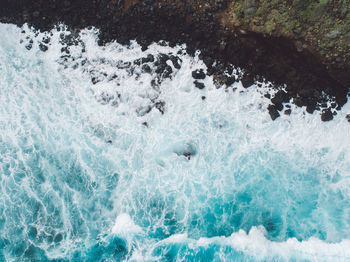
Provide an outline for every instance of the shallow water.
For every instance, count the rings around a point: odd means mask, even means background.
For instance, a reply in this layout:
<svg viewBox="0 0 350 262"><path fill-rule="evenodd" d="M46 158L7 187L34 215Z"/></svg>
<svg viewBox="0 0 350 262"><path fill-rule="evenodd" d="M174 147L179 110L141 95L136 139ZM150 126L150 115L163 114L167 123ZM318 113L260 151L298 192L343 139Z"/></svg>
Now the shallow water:
<svg viewBox="0 0 350 262"><path fill-rule="evenodd" d="M45 260L64 261L350 261L350 227L350 127L344 116L350 109L349 102L330 123L320 122L319 113L305 114L304 109L292 107L292 115L271 121L266 109L269 102L262 94L269 91L267 86L244 89L238 81L233 87L217 89L210 77L204 79L205 87L202 91L194 87L191 71L206 67L198 58L186 55L183 46L173 48L155 44L143 53L136 43L126 46L113 43L101 48L97 44L97 31L87 29L81 33L81 41L69 48L70 55L65 57L61 50L66 45L60 40L70 32L63 30L37 34L26 27L24 32L12 25L0 24L0 119L0 260L17 261ZM174 54L181 59L181 70L168 61L173 70L172 79L165 79L158 85L150 85L156 74L141 73L141 66L127 66L130 61L149 55ZM40 51L39 43L45 35L52 38L46 52ZM153 105L157 102L164 102L164 115ZM26 50L31 38L33 42L31 50Z"/></svg>

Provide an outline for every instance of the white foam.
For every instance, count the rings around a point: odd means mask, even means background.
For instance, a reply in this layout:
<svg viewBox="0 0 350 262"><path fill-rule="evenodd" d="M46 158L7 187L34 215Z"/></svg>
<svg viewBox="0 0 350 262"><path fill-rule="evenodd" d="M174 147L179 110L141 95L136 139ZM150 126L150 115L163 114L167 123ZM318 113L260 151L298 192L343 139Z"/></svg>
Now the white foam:
<svg viewBox="0 0 350 262"><path fill-rule="evenodd" d="M216 89L211 77L205 78L205 90L194 89L191 71L206 66L197 58L181 55L182 68L174 73L173 80L165 80L158 90L150 85L151 75L141 74L137 80L127 70L115 68L119 61L130 62L147 54L176 53L183 47L170 48L153 44L144 54L136 43L126 48L115 43L102 47L97 46L96 31L83 30L81 36L86 52L79 45L71 50L75 61L63 62L61 58L60 32L54 30L49 50L43 54L36 45L42 35L35 38L34 33L27 29L34 41L33 48L28 52L19 42L20 29L10 25L1 25L0 30L5 37L0 40L0 74L9 81L0 88L0 124L2 141L15 145L19 159L25 159L29 155L21 151L19 138L28 133L30 148L39 140L49 156L59 153L68 157L73 155L81 165L93 194L92 199L87 199L84 194L62 183L62 190L71 193L75 208L83 210L87 204L95 211L93 221L82 225L83 229L91 227L98 231L124 238L136 248L131 258L137 260L152 257L151 250L163 244L187 243L193 247L215 244L232 247L258 260L267 260L271 258L345 261L350 259L349 242L350 235L347 205L350 193L350 128L344 116L350 112L350 103L346 104L332 122L321 123L319 113L305 114L303 109L292 106L292 116L283 116L272 122L266 108L269 102L254 88L244 89L239 82L233 86L238 89ZM174 234L162 241L146 237L158 229L168 234L164 221L170 217L183 229L190 224L192 216L205 211L211 203L218 204L235 202L235 194L252 188L256 183L260 186L252 197L258 209L251 212L261 212L275 205L277 211L290 210L289 205L299 208L299 202L318 202L300 222L306 228L311 227L320 228L326 232L325 241L313 238L300 242L293 238L282 241L270 241L262 227L252 227L248 234L242 229L228 237L191 239L188 233ZM48 249L48 257L57 258L78 248L77 239L85 243L84 234L73 236L69 232L60 247ZM60 199L56 207L64 209L61 229L70 232L73 227L65 199ZM144 115L136 113L152 104L155 98L166 102L165 115L155 109ZM105 78L94 86L89 79L93 73L118 74L116 81ZM101 103L101 98L107 94L116 97L117 92L122 96L117 106ZM197 153L189 162L180 152L192 144ZM118 185L111 189L108 176L118 173ZM49 180L43 186L46 193L57 190ZM55 171L48 161L41 163L48 174ZM21 188L32 195L33 188L28 183ZM84 211L79 215L88 221L92 213ZM230 224L224 214L216 223ZM86 64L73 69L74 64L85 59ZM273 175L266 181L260 178L267 174ZM262 191L266 192L266 200L262 199ZM337 216L334 212L344 209ZM49 248L44 242L40 247ZM282 235L288 229L281 228ZM146 121L150 127L142 126ZM240 228L232 228L233 233ZM201 96L207 96L203 102Z"/></svg>
<svg viewBox="0 0 350 262"><path fill-rule="evenodd" d="M293 258L298 260L319 261L349 261L350 257L350 252L349 248L350 244L350 240L344 240L338 243L327 243L316 238L312 238L303 241L299 241L295 238L291 238L283 242L276 242L268 240L265 236L266 232L263 227L253 227L248 234L244 231L240 230L228 237L224 237L202 238L195 240L188 238L186 234L180 234L174 235L156 244L158 246L172 244L185 244L189 246L193 249L200 247L208 248L211 245L229 246L238 251L244 252L249 257L261 261L276 259L283 259L283 261L287 261Z"/></svg>
<svg viewBox="0 0 350 262"><path fill-rule="evenodd" d="M112 229L112 233L113 233L123 238L127 238L132 234L137 234L142 232L142 231L141 227L137 226L134 222L129 215L124 213L125 214L120 214L116 219L115 223Z"/></svg>

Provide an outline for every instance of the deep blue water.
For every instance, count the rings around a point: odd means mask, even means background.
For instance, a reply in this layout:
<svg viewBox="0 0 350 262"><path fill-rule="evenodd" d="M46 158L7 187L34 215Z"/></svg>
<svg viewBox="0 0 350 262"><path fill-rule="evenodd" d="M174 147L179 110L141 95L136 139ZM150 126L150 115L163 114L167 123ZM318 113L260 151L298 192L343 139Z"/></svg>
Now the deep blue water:
<svg viewBox="0 0 350 262"><path fill-rule="evenodd" d="M268 100L262 96L268 87L244 89L239 82L232 87L217 89L211 77L204 79L205 90L194 88L191 71L206 66L198 59L180 53L181 69L177 69L169 62L173 69L172 77L155 86L150 83L157 75L143 73L141 66L124 66L136 59L151 54L177 54L183 47L172 48L155 44L143 53L136 42L127 47L113 43L103 48L96 45L96 31L84 31L77 46L69 46L69 56L61 51L65 44L60 41L68 31L36 34L25 26L25 31L12 25L0 24L0 31L3 36L0 41L0 261L350 261L350 227L350 127L344 116L350 109L349 103L330 123L321 123L318 113L304 115L304 109L292 107L293 112L290 117L284 116L273 122L266 111ZM40 51L38 41L48 35L51 40L47 53ZM155 101L164 101L164 115L153 106ZM30 42L33 48L25 48Z"/></svg>

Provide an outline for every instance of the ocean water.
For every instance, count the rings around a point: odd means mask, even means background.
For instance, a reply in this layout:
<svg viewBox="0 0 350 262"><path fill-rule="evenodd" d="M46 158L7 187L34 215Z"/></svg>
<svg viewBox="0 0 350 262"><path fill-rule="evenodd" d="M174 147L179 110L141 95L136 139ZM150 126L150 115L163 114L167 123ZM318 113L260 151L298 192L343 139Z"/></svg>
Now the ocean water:
<svg viewBox="0 0 350 262"><path fill-rule="evenodd" d="M346 104L331 122L321 122L318 111L311 115L292 105L292 114L272 122L266 108L269 102L262 94L273 91L266 86L244 89L239 81L230 87L217 88L211 77L206 77L204 90L194 87L191 71L206 67L198 57L189 57L184 50L184 46L170 47L163 44L154 44L144 52L136 42L126 47L113 42L104 47L97 46L98 33L94 28L80 32L80 40L70 47L65 44L71 33L62 27L45 33L36 32L25 26L21 29L13 25L0 24L0 172L0 261L350 261L350 126L344 116L350 112L350 103ZM178 56L181 68L177 69L173 62L167 61L172 70L171 77L157 80L155 73L142 73L142 66L133 65L133 61L150 54L157 58L163 54ZM48 36L51 40L45 53L40 48L40 42ZM240 74L236 68L232 74Z"/></svg>

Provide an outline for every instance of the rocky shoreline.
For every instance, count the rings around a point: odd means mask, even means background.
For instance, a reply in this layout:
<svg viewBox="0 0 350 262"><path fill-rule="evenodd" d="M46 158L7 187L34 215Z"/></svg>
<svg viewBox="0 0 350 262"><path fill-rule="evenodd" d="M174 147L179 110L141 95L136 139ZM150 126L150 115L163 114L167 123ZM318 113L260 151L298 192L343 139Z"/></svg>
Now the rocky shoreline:
<svg viewBox="0 0 350 262"><path fill-rule="evenodd" d="M13 23L19 26L27 23L42 31L48 30L58 23L62 22L66 24L74 31L90 26L94 26L100 29L100 45L116 39L122 44L126 44L135 39L145 49L153 42L164 40L173 45L180 43L187 43L187 53L192 54L197 50L201 51L200 57L208 67L207 74L213 75L219 86L225 85L229 86L235 81L241 80L244 87L248 87L255 82L271 81L279 91L271 99L271 104L268 108L272 119L276 119L284 108L283 104L292 99L297 106L305 106L308 113L319 110L323 121L331 120L336 113L346 102L350 84L347 78L350 74L350 70L344 64L341 70L324 63L317 54L308 48L298 48L294 41L282 34L268 34L251 31L243 19L240 26L232 17L231 11L233 1L222 0L216 1L170 1L148 0L144 1L130 0L109 0L71 1L41 0L31 1L27 0L17 1L5 0L0 5L0 22ZM226 74L232 70L232 65L239 67L245 72L240 79L233 79ZM252 8L256 11L257 7L247 5L246 9ZM281 89L286 84L286 92Z"/></svg>

